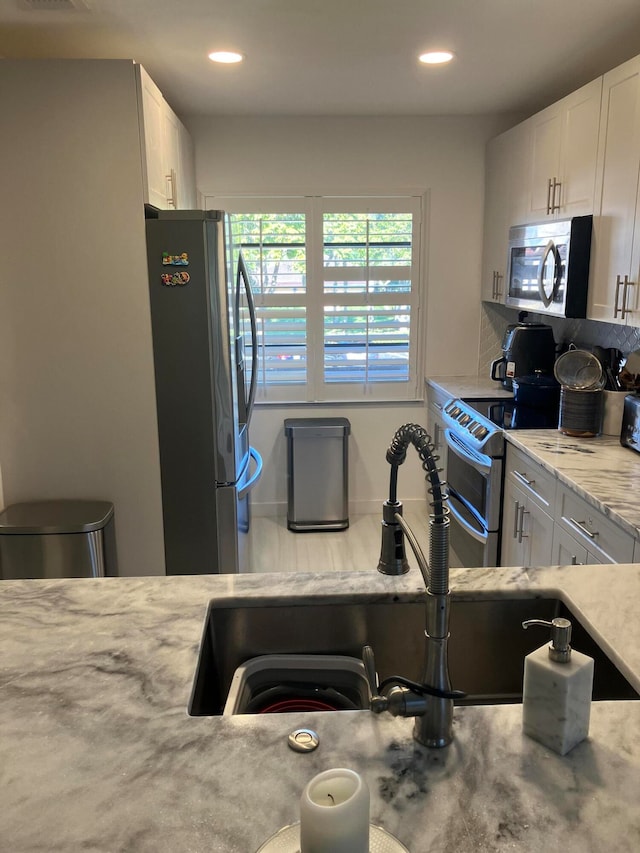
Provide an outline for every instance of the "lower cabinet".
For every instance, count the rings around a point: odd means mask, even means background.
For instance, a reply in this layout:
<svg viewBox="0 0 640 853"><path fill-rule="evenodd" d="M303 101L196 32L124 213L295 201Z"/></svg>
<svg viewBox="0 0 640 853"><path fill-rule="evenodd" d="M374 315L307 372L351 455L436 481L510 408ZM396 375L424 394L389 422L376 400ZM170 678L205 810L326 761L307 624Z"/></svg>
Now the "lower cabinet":
<svg viewBox="0 0 640 853"><path fill-rule="evenodd" d="M605 563L631 563L634 558L635 537L566 486L559 483L557 489L557 507L556 526L558 530L557 541L561 541L560 535L564 534L563 542L571 545L572 540L583 559L576 554L576 562L592 564Z"/></svg>
<svg viewBox="0 0 640 853"><path fill-rule="evenodd" d="M521 565L526 566L534 566L551 565L553 529L553 518L528 494L511 480L507 478L505 485L503 517L501 561L503 566Z"/></svg>
<svg viewBox="0 0 640 853"><path fill-rule="evenodd" d="M635 537L569 487L558 481L556 477L520 450L507 445L503 507L501 562L503 566L521 565L527 567L550 565L575 565L640 562L640 544Z"/></svg>

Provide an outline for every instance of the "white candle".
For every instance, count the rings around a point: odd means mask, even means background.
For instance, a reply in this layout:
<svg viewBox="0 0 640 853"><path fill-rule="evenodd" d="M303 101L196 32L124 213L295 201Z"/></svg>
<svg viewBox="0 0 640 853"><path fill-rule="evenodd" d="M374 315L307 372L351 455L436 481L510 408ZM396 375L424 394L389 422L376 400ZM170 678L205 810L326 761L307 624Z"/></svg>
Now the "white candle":
<svg viewBox="0 0 640 853"><path fill-rule="evenodd" d="M314 777L307 785L302 794L300 806L301 826L301 853L369 853L370 794L365 782L355 771L339 768L325 771Z"/></svg>

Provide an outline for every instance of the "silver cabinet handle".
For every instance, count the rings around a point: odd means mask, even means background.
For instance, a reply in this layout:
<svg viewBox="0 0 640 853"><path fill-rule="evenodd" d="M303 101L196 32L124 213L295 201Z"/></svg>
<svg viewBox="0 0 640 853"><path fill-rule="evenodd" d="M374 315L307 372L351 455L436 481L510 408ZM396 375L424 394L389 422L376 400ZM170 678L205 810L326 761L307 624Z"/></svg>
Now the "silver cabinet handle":
<svg viewBox="0 0 640 853"><path fill-rule="evenodd" d="M587 526L587 521L578 521L571 517L570 516L569 520L577 529L586 535L592 540L599 535L599 531L592 532Z"/></svg>
<svg viewBox="0 0 640 853"><path fill-rule="evenodd" d="M627 307L628 302L629 288L635 286L635 282L630 282L627 275L624 276L623 289L622 305L621 316L623 320L627 314L633 313L633 310Z"/></svg>
<svg viewBox="0 0 640 853"><path fill-rule="evenodd" d="M535 484L535 480L531 479L530 481L526 476L526 475L514 469L513 472L514 476L518 479L524 484L530 487Z"/></svg>
<svg viewBox="0 0 640 853"><path fill-rule="evenodd" d="M614 306L614 318L617 318L618 314L621 310L619 307L619 296L620 288L622 283L619 274L616 277L616 284Z"/></svg>
<svg viewBox="0 0 640 853"><path fill-rule="evenodd" d="M556 190L561 191L562 183L554 177L553 180L551 202L551 213L553 213L560 210L561 205L560 202L560 191L558 194L558 201L556 204Z"/></svg>
<svg viewBox="0 0 640 853"><path fill-rule="evenodd" d="M551 212L551 201L552 183L552 179L550 178L548 180L547 195L547 199L546 212L548 216Z"/></svg>
<svg viewBox="0 0 640 853"><path fill-rule="evenodd" d="M439 450L441 446L441 428L439 424L435 422L434 427L434 432L433 441L435 449Z"/></svg>
<svg viewBox="0 0 640 853"><path fill-rule="evenodd" d="M516 539L518 536L518 531L519 509L520 506L518 501L514 501L514 516L513 539Z"/></svg>
<svg viewBox="0 0 640 853"><path fill-rule="evenodd" d="M520 505L520 519L519 528L518 543L522 543L523 538L527 538L528 534L524 534L524 516L529 514L529 511L526 510L524 505Z"/></svg>
<svg viewBox="0 0 640 853"><path fill-rule="evenodd" d="M504 276L499 271L495 271L495 299L499 299L502 294L501 285L501 281Z"/></svg>
<svg viewBox="0 0 640 853"><path fill-rule="evenodd" d="M174 209L177 208L176 179L176 173L174 169L171 169L169 173L165 176L170 192L167 198L167 204Z"/></svg>

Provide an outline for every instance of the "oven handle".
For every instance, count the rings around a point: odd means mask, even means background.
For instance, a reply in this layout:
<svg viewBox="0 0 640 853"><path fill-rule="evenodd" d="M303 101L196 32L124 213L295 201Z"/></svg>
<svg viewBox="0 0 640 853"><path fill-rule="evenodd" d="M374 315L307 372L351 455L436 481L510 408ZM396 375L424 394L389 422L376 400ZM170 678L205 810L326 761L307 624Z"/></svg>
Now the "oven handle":
<svg viewBox="0 0 640 853"><path fill-rule="evenodd" d="M470 525L467 521L456 508L453 501L458 500L466 508L471 511L480 523L480 521L475 512L454 492L450 492L449 499L449 508L450 512L463 529L476 540L482 544L486 544L488 537L488 533L482 524L482 530L480 531Z"/></svg>
<svg viewBox="0 0 640 853"><path fill-rule="evenodd" d="M474 469L486 476L489 476L491 472L492 461L488 456L474 452L463 443L451 429L447 428L445 431L445 438L448 448L464 461L470 463Z"/></svg>

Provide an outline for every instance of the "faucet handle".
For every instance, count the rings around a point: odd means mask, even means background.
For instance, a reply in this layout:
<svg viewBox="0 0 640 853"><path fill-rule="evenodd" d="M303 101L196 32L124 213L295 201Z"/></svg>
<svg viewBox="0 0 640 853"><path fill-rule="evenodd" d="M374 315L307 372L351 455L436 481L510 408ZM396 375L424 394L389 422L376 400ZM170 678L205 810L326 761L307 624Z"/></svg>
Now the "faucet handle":
<svg viewBox="0 0 640 853"><path fill-rule="evenodd" d="M379 694L374 652L371 646L365 645L362 651L362 656L365 672L369 687L370 697L370 709L376 713L380 713L386 710L388 705L388 700Z"/></svg>

